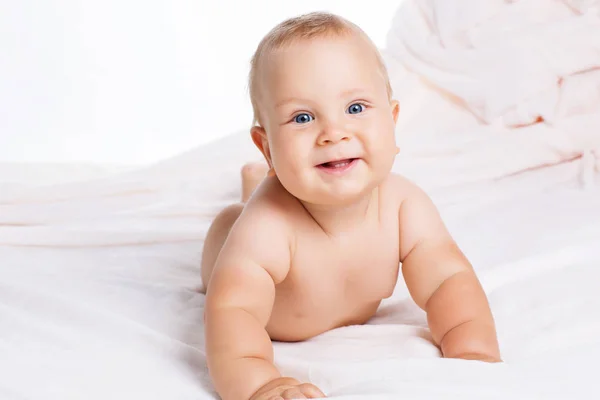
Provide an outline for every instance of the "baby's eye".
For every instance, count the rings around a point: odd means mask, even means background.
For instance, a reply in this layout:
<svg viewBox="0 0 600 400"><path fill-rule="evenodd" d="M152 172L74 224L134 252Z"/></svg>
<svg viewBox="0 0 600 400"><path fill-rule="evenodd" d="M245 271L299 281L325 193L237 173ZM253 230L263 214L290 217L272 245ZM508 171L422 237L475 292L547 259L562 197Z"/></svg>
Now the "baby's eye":
<svg viewBox="0 0 600 400"><path fill-rule="evenodd" d="M358 103L353 103L355 104L350 105L348 109L348 112L351 114L357 114L363 111L364 110L364 106L362 104Z"/></svg>
<svg viewBox="0 0 600 400"><path fill-rule="evenodd" d="M301 124L307 123L311 121L312 119L312 118L309 114L305 113L303 113L298 115L294 118L294 120L295 122Z"/></svg>

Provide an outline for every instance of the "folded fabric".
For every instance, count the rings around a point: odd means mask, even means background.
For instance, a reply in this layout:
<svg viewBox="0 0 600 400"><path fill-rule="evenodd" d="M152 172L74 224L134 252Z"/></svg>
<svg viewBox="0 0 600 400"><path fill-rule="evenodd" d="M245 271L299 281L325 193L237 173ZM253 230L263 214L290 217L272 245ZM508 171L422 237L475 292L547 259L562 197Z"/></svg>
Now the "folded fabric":
<svg viewBox="0 0 600 400"><path fill-rule="evenodd" d="M487 123L500 123L507 126L520 126L536 122L540 118L550 122L556 120L560 96L562 83L570 77L588 73L600 67L600 13L592 6L596 1L573 7L576 2L537 0L506 1L502 0L485 1L465 0L459 2L444 0L409 0L404 3L394 22L388 38L388 50L408 67L436 85L461 99L472 113ZM570 96L568 108L576 108L589 103L590 96ZM596 83L593 109L600 111L598 79L592 76L586 77Z"/></svg>
<svg viewBox="0 0 600 400"><path fill-rule="evenodd" d="M400 100L402 110L397 129L402 149L396 168L434 191L452 185L504 178L527 170L576 160L580 165L577 178L585 188L597 180L600 167L600 8L598 1L494 0L485 1L407 0L400 8L393 21L383 53L389 70L395 97Z"/></svg>

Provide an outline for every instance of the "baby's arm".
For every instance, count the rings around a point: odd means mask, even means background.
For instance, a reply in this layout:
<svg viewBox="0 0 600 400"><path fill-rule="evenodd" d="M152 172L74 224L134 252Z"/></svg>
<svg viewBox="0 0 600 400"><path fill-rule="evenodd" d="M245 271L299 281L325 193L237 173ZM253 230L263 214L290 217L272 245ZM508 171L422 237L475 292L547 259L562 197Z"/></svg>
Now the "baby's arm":
<svg viewBox="0 0 600 400"><path fill-rule="evenodd" d="M249 399L260 387L282 376L273 364L273 348L265 327L270 317L275 296L275 284L283 280L288 272L290 261L290 251L288 229L267 207L252 209L247 206L230 233L217 260L207 291L205 310L206 342L207 362L211 378L219 396L225 400L232 399Z"/></svg>
<svg viewBox="0 0 600 400"><path fill-rule="evenodd" d="M440 347L444 357L482 360L492 362L501 361L494 320L485 294L471 265L456 244L447 230L434 204L422 190L409 183L407 189L409 193L401 205L399 213L401 261L403 275L412 298L427 314L428 323L434 340Z"/></svg>

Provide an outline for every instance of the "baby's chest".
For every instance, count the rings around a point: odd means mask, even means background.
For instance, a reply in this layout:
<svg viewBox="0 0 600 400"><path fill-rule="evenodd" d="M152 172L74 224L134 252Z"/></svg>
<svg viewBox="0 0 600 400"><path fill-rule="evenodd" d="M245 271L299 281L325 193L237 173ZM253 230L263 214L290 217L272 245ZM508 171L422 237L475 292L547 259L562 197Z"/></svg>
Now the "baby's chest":
<svg viewBox="0 0 600 400"><path fill-rule="evenodd" d="M383 236L373 237L336 245L327 243L307 243L304 249L300 248L290 272L291 284L314 300L319 301L331 301L335 298L349 301L361 299L365 301L377 301L391 296L396 284L399 268L399 257L398 246L393 238Z"/></svg>
<svg viewBox="0 0 600 400"><path fill-rule="evenodd" d="M283 340L300 340L337 327L363 323L373 316L382 300L391 296L395 288L399 272L399 255L397 230L391 232L363 234L357 240L331 241L317 235L308 235L304 238L298 237L288 276L277 286L276 297L268 329L270 334Z"/></svg>

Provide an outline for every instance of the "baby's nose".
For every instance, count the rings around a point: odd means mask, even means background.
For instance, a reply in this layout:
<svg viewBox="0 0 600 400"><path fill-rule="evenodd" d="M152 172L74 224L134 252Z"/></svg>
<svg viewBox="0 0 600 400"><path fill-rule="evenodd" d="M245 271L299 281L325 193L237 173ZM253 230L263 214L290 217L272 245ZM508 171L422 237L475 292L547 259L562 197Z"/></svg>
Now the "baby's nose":
<svg viewBox="0 0 600 400"><path fill-rule="evenodd" d="M350 139L350 135L343 129L335 127L325 127L322 132L318 139L319 145L325 145L330 144L337 143L341 141L346 141Z"/></svg>

